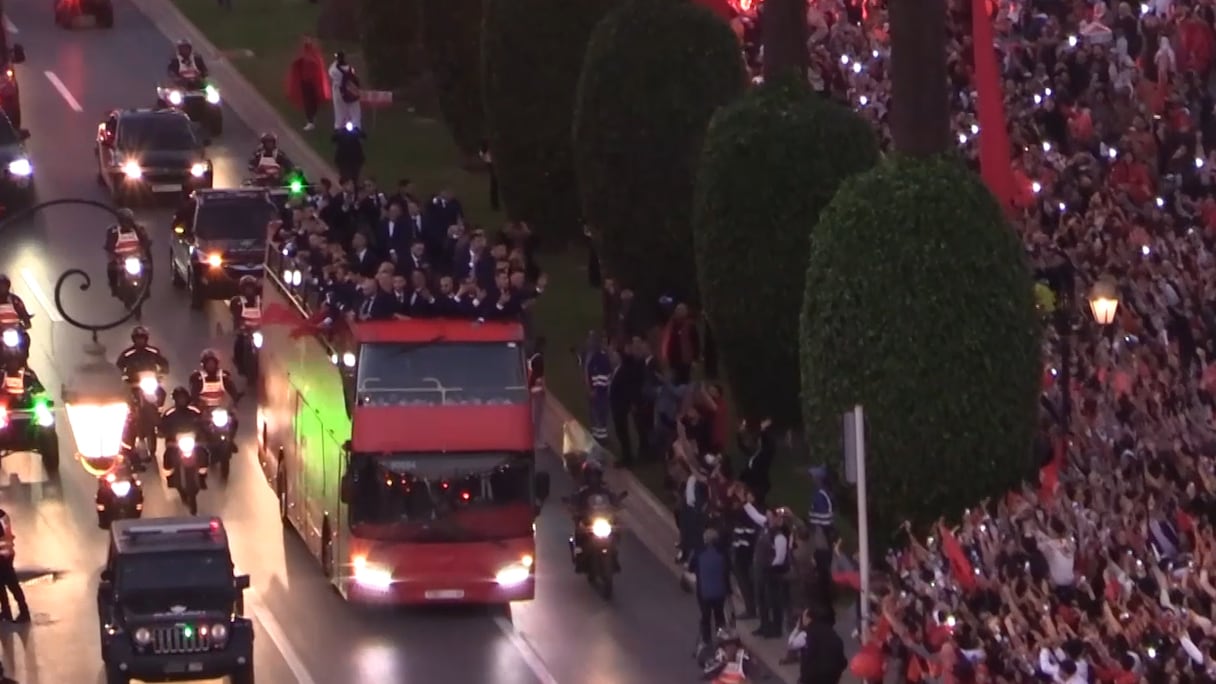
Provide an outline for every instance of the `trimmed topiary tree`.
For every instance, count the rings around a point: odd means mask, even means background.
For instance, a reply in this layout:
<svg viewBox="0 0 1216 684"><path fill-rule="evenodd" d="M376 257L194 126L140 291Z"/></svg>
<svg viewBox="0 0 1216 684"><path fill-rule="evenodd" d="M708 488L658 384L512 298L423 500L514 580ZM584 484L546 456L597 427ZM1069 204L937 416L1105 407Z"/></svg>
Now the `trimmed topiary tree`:
<svg viewBox="0 0 1216 684"><path fill-rule="evenodd" d="M484 138L481 74L481 59L482 0L422 0L422 31L431 73L437 92L439 106L448 129L459 148L467 154L477 153Z"/></svg>
<svg viewBox="0 0 1216 684"><path fill-rule="evenodd" d="M708 122L716 109L740 96L747 80L737 40L728 26L708 10L682 0L630 0L608 14L591 35L575 102L574 139L576 164L584 216L596 232L601 258L609 273L636 291L642 302L654 302L661 294L670 293L695 301L696 276L690 224L694 178Z"/></svg>
<svg viewBox="0 0 1216 684"><path fill-rule="evenodd" d="M709 126L696 183L693 228L697 270L704 309L715 334L725 373L741 415L751 418L771 417L783 427L800 425L798 331L812 228L844 179L871 168L879 159L878 144L870 124L850 110L811 93L802 80L789 79L767 83L715 113Z"/></svg>
<svg viewBox="0 0 1216 684"><path fill-rule="evenodd" d="M822 214L812 236L800 332L805 430L815 458L836 466L841 454L841 413L860 403L866 410L870 518L878 545L906 518L919 525L959 514L983 498L1005 492L1026 474L1036 425L1040 354L1032 277L1020 242L987 189L955 160L942 157L900 158L846 181Z"/></svg>
<svg viewBox="0 0 1216 684"><path fill-rule="evenodd" d="M419 53L421 29L420 0L359 0L359 38L368 79L363 84L363 88L393 89L405 86L412 82L421 72Z"/></svg>
<svg viewBox="0 0 1216 684"><path fill-rule="evenodd" d="M482 38L482 83L485 111L485 123L503 203L510 218L528 221L537 236L559 242L582 235L572 154L571 131L574 96L589 36L595 26L617 0L486 0Z"/></svg>

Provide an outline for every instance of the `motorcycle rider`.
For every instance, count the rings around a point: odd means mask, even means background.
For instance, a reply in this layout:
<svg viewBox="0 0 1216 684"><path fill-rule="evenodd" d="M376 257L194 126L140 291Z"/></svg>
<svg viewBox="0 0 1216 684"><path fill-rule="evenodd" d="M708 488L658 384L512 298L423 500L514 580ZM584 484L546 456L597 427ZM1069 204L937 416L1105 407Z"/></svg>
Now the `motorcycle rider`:
<svg viewBox="0 0 1216 684"><path fill-rule="evenodd" d="M246 275L241 277L238 283L239 293L229 301L229 307L233 320L233 327L238 333L234 342L233 359L239 359L244 350L242 339L261 327L261 305L258 280L252 276Z"/></svg>
<svg viewBox="0 0 1216 684"><path fill-rule="evenodd" d="M592 502L594 497L606 497L613 507L619 504L619 497L608 489L603 477L603 472L599 464L594 461L587 460L582 467L582 483L570 501L574 521L574 544L575 562L577 566L584 547L587 532L586 525Z"/></svg>
<svg viewBox="0 0 1216 684"><path fill-rule="evenodd" d="M214 350L208 349L201 354L200 361L201 367L193 372L189 379L189 384L191 401L202 410L218 407L223 404L225 394L231 397L233 404L238 403L242 395L238 390L229 372L221 368L218 355ZM237 419L234 415L230 415L232 437L234 441L239 427Z"/></svg>
<svg viewBox="0 0 1216 684"><path fill-rule="evenodd" d="M187 434L199 436L206 427L206 417L192 402L191 392L186 387L178 386L173 389L171 394L173 405L161 415L159 433L165 439L166 445L163 461L164 470L171 472L174 468L180 455L177 436ZM202 485L206 487L207 460L199 449L199 474Z"/></svg>
<svg viewBox="0 0 1216 684"><path fill-rule="evenodd" d="M30 367L19 357L10 356L5 359L3 378L3 392L11 398L16 404L15 408L26 408L30 396L44 393L45 389L38 377Z"/></svg>
<svg viewBox="0 0 1216 684"><path fill-rule="evenodd" d="M149 344L150 335L148 330L140 324L132 330L131 335L132 344L119 353L116 365L128 382L132 382L140 372L156 372L159 376L169 373L169 361L158 348ZM163 389L161 391L161 401L163 401Z"/></svg>
<svg viewBox="0 0 1216 684"><path fill-rule="evenodd" d="M108 256L107 273L111 294L117 297L117 291L120 274L128 257L137 257L146 262L145 246L150 244L146 229L136 221L134 212L128 208L117 209L118 222L108 227L105 235L104 248Z"/></svg>
<svg viewBox="0 0 1216 684"><path fill-rule="evenodd" d="M718 647L713 657L705 665L703 672L704 679L709 680L714 684L743 684L749 680L750 668L750 655L742 647L740 638L734 631L720 628L716 639Z"/></svg>
<svg viewBox="0 0 1216 684"><path fill-rule="evenodd" d="M192 44L189 40L183 39L176 43L176 53L167 68L168 73L174 83L182 87L189 87L208 77L209 71L201 56L194 53Z"/></svg>
<svg viewBox="0 0 1216 684"><path fill-rule="evenodd" d="M20 327L27 330L31 325L31 317L22 299L17 295L11 292L11 281L7 274L0 274L0 328Z"/></svg>
<svg viewBox="0 0 1216 684"><path fill-rule="evenodd" d="M294 169L294 165L282 150L277 147L277 136L270 132L264 132L260 137L260 143L251 156L248 165L249 171L254 174L257 179L266 179L281 180Z"/></svg>

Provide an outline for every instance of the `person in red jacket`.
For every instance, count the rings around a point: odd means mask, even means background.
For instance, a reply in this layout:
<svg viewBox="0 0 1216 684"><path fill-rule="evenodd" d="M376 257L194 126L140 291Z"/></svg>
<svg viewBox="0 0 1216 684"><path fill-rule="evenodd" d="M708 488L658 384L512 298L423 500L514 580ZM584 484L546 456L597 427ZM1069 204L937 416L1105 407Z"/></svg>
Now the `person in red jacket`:
<svg viewBox="0 0 1216 684"><path fill-rule="evenodd" d="M1153 196L1154 189L1146 166L1131 153L1130 146L1120 150L1118 158L1110 171L1110 182L1112 186L1126 193L1136 203L1142 205L1148 202Z"/></svg>

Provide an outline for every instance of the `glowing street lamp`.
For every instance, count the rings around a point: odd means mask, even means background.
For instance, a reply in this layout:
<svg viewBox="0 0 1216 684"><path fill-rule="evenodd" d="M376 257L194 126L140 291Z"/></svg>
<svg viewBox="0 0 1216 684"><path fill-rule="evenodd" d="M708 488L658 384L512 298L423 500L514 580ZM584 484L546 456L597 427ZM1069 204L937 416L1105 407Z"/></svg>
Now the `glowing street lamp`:
<svg viewBox="0 0 1216 684"><path fill-rule="evenodd" d="M118 369L105 358L105 347L93 340L85 348L86 362L72 373L69 383L61 388L69 424L85 470L105 472L113 467L121 450L122 438L129 411L130 392Z"/></svg>
<svg viewBox="0 0 1216 684"><path fill-rule="evenodd" d="M1089 303L1091 311L1096 322L1103 326L1113 324L1119 305L1118 293L1116 284L1108 278L1102 278L1096 282L1090 292Z"/></svg>

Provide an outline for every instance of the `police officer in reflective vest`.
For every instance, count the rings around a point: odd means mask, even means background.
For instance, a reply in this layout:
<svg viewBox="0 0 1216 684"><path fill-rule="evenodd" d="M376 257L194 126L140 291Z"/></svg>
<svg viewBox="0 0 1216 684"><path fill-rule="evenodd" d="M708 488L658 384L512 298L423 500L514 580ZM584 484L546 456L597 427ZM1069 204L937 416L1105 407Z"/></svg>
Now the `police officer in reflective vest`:
<svg viewBox="0 0 1216 684"><path fill-rule="evenodd" d="M23 408L27 408L29 396L46 392L35 373L19 357L8 357L5 362L3 378L3 392L7 396L11 406Z"/></svg>
<svg viewBox="0 0 1216 684"><path fill-rule="evenodd" d="M14 567L15 549L15 536L11 519L5 511L0 510L0 586L0 620L27 624L30 620L29 610L24 593L21 587ZM18 614L14 617L8 597L10 591L18 607Z"/></svg>
<svg viewBox="0 0 1216 684"><path fill-rule="evenodd" d="M598 332L592 331L589 336L587 348L582 359L585 380L589 395L590 408L589 415L589 429L593 438L601 442L609 438L610 404L610 387L613 370L610 356L604 339Z"/></svg>
<svg viewBox="0 0 1216 684"><path fill-rule="evenodd" d="M200 361L201 367L193 372L189 379L189 384L192 402L203 409L223 406L225 395L230 396L234 403L240 400L241 395L237 388L228 371L221 368L218 355L214 350L208 349L201 354Z"/></svg>
<svg viewBox="0 0 1216 684"><path fill-rule="evenodd" d="M534 449L540 449L544 444L542 429L546 397L544 355L546 340L542 335L535 340L533 351L527 360L527 382L531 401L534 438Z"/></svg>
<svg viewBox="0 0 1216 684"><path fill-rule="evenodd" d="M244 337L261 328L261 306L258 281L252 276L247 275L241 277L239 281L239 294L229 301L229 309L233 319L233 329L237 332L233 350L233 358L237 359L244 351Z"/></svg>
<svg viewBox="0 0 1216 684"><path fill-rule="evenodd" d="M706 665L704 675L715 684L745 684L748 680L748 663L751 656L742 648L740 639L736 633L730 630L722 629L717 634L718 648L714 656Z"/></svg>
<svg viewBox="0 0 1216 684"><path fill-rule="evenodd" d="M144 258L146 246L149 242L145 229L137 223L134 212L128 208L121 208L116 211L119 221L107 228L104 241L104 248L108 256L107 271L108 280L112 295L116 295L119 275L127 257Z"/></svg>
<svg viewBox="0 0 1216 684"><path fill-rule="evenodd" d="M11 292L11 279L5 274L0 274L0 329L7 328L19 328L28 329L31 324L30 315L22 299L17 295Z"/></svg>
<svg viewBox="0 0 1216 684"><path fill-rule="evenodd" d="M201 79L206 79L209 73L207 66L201 56L194 53L192 44L189 40L183 39L176 43L176 53L167 68L167 73L177 85L184 87L194 87Z"/></svg>

